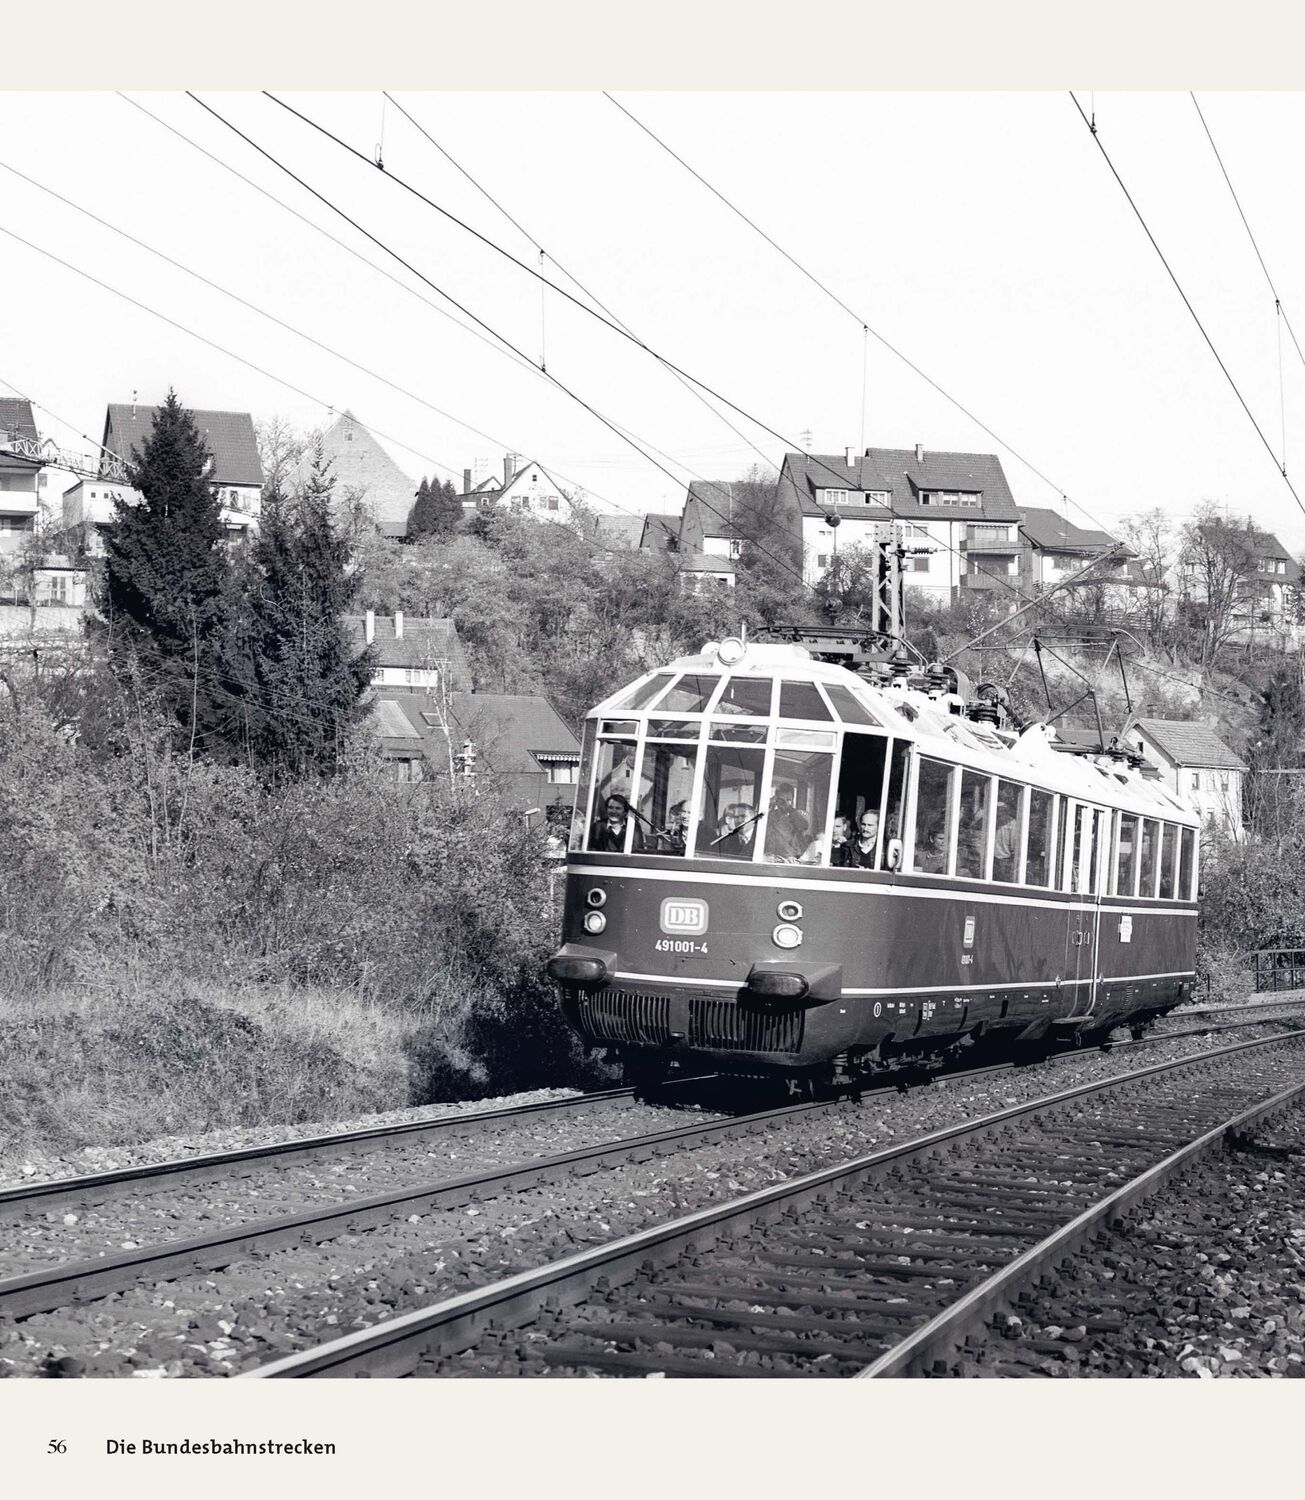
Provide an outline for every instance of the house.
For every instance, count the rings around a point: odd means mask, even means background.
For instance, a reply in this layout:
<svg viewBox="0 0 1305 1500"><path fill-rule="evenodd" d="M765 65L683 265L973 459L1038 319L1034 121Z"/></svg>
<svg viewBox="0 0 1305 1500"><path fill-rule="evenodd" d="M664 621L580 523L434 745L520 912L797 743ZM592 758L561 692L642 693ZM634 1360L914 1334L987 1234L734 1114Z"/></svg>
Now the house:
<svg viewBox="0 0 1305 1500"><path fill-rule="evenodd" d="M512 811L548 814L551 808L568 811L574 802L581 754L580 743L544 697L535 695L480 694L461 690L445 693L398 693L387 690L380 694L374 719L385 759L392 763L396 780L415 780L450 775L472 788L490 781Z"/></svg>
<svg viewBox="0 0 1305 1500"><path fill-rule="evenodd" d="M472 486L470 469L464 471L463 510L468 514L493 508L520 512L539 520L568 521L572 520L572 503L566 493L538 462L509 453L504 456L502 482L491 476Z"/></svg>
<svg viewBox="0 0 1305 1500"><path fill-rule="evenodd" d="M1137 589L1146 586L1134 551L1104 531L1081 528L1053 509L1023 506L1018 531L1021 544L1020 574L1024 583L1036 591L1056 587L1085 568L1082 584L1069 584L1070 588L1098 584L1104 586L1108 603L1113 607L1125 608ZM1093 558L1103 559L1100 566L1088 568Z"/></svg>
<svg viewBox="0 0 1305 1500"><path fill-rule="evenodd" d="M729 558L701 553L681 553L677 559L677 575L681 590L687 592L703 592L713 588L734 588L736 580L736 563Z"/></svg>
<svg viewBox="0 0 1305 1500"><path fill-rule="evenodd" d="M1164 780L1198 812L1207 828L1212 828L1216 836L1236 842L1244 837L1242 814L1245 764L1208 726L1195 722L1138 717L1127 730L1125 738L1158 767Z"/></svg>
<svg viewBox="0 0 1305 1500"><path fill-rule="evenodd" d="M1232 606L1230 641L1253 645L1257 642L1286 648L1299 645L1305 637L1300 608L1301 567L1274 534L1259 530L1248 516L1245 526L1230 522L1230 538L1245 541L1245 556L1239 556L1236 544L1229 550L1227 569L1244 574L1237 583L1236 596ZM1186 552L1179 559L1176 571L1177 593L1185 603L1203 604L1206 598L1206 574L1201 560ZM1246 572L1245 561L1253 561L1253 571Z"/></svg>
<svg viewBox="0 0 1305 1500"><path fill-rule="evenodd" d="M452 619L408 618L398 611L391 619L368 610L364 616L345 616L344 624L355 649L372 646L374 657L372 685L379 688L421 689L432 692L471 691L472 683L466 656Z"/></svg>
<svg viewBox="0 0 1305 1500"><path fill-rule="evenodd" d="M682 517L680 513L648 513L644 518L639 544L640 550L649 550L661 552L676 552L680 550L680 529Z"/></svg>
<svg viewBox="0 0 1305 1500"><path fill-rule="evenodd" d="M990 453L928 452L919 444L912 450L847 448L842 455L786 453L780 472L776 516L801 541L804 581L813 585L830 569L836 548L882 544L896 537L910 549L905 560L905 585L925 591L942 604L954 601L962 589L1000 587L1000 579L1018 585L1021 544L1017 533L1020 517L998 458Z"/></svg>
<svg viewBox="0 0 1305 1500"><path fill-rule="evenodd" d="M730 481L700 481L692 481L688 488L679 531L680 550L737 561L751 533L748 528L751 519L741 497L735 494L741 487Z"/></svg>
<svg viewBox="0 0 1305 1500"><path fill-rule="evenodd" d="M36 533L40 507L40 477L45 464L39 454L39 440L30 403L22 398L0 397L0 556L18 553L28 546Z"/></svg>
<svg viewBox="0 0 1305 1500"><path fill-rule="evenodd" d="M610 550L620 551L637 549L641 542L644 525L644 517L630 514L611 514L601 513L593 516L590 538L597 545Z"/></svg>
<svg viewBox="0 0 1305 1500"><path fill-rule="evenodd" d="M388 537L406 536L407 522L416 497L417 485L400 467L359 419L347 410L329 425L321 438L308 449L287 475L287 489L292 492L307 481L319 453L329 467L329 477L334 479L333 502L337 523L348 523L356 509Z"/></svg>
<svg viewBox="0 0 1305 1500"><path fill-rule="evenodd" d="M128 481L134 453L142 450L153 429L157 406L110 403L107 408L98 478L84 477L64 492L62 500L62 527L70 545L80 546L88 556L103 554L102 532L113 522L115 501L136 504L141 497ZM256 533L260 521L263 472L251 413L194 408L191 414L211 456L207 477L218 497L223 527L230 541L245 539Z"/></svg>

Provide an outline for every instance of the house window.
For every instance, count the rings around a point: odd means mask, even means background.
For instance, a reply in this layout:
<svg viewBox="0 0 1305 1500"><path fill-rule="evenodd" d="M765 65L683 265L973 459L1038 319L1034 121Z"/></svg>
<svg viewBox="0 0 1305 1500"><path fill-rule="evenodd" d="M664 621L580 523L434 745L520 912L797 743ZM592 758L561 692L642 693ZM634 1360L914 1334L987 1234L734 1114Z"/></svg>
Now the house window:
<svg viewBox="0 0 1305 1500"><path fill-rule="evenodd" d="M531 477L531 483L538 483L538 473L533 473Z"/></svg>
<svg viewBox="0 0 1305 1500"><path fill-rule="evenodd" d="M551 511L557 511L559 507L559 500L557 496L549 496L547 499L547 508Z"/></svg>
<svg viewBox="0 0 1305 1500"><path fill-rule="evenodd" d="M1200 773L1194 770L1191 774L1191 787L1193 791L1200 791Z"/></svg>
<svg viewBox="0 0 1305 1500"><path fill-rule="evenodd" d="M67 603L68 581L65 575L57 575L50 580L50 591L53 602L61 604Z"/></svg>
<svg viewBox="0 0 1305 1500"><path fill-rule="evenodd" d="M350 427L345 429L345 441L353 441L354 435L352 427Z"/></svg>
<svg viewBox="0 0 1305 1500"><path fill-rule="evenodd" d="M546 766L548 785L576 785L578 780L578 763L571 763L555 762Z"/></svg>
<svg viewBox="0 0 1305 1500"><path fill-rule="evenodd" d="M830 564L830 556L827 554L822 554L817 556L816 562L818 567L822 569L827 569Z"/></svg>
<svg viewBox="0 0 1305 1500"><path fill-rule="evenodd" d="M921 491L919 499L921 505L961 507L979 507L982 497L982 492L941 491Z"/></svg>
<svg viewBox="0 0 1305 1500"><path fill-rule="evenodd" d="M740 558L741 552L741 541L737 539L731 539L729 543L729 557L736 560Z"/></svg>
<svg viewBox="0 0 1305 1500"><path fill-rule="evenodd" d="M911 571L919 573L924 572L929 572L929 559L928 555L919 555L910 559L910 567Z"/></svg>

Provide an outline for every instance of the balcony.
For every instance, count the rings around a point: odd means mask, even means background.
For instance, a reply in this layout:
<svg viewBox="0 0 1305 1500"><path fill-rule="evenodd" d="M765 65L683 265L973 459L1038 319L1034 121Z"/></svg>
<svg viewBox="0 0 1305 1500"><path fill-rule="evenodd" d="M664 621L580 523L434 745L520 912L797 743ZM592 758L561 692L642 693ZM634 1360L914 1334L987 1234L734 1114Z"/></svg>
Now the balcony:
<svg viewBox="0 0 1305 1500"><path fill-rule="evenodd" d="M980 537L981 538L968 538L963 544L963 550L968 554L973 554L1014 556L1022 549L1016 540L1003 540Z"/></svg>

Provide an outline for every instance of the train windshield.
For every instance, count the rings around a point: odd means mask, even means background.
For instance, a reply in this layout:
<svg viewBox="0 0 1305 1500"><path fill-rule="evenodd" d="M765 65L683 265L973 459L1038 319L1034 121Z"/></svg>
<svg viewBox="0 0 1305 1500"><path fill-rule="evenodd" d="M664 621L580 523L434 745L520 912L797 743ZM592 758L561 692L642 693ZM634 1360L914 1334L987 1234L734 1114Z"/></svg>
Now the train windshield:
<svg viewBox="0 0 1305 1500"><path fill-rule="evenodd" d="M879 862L885 843L876 825L883 804L888 741L870 712L846 686L768 676L660 672L613 697L587 726L570 848L612 854L822 865ZM856 835L864 834L858 859L847 857Z"/></svg>

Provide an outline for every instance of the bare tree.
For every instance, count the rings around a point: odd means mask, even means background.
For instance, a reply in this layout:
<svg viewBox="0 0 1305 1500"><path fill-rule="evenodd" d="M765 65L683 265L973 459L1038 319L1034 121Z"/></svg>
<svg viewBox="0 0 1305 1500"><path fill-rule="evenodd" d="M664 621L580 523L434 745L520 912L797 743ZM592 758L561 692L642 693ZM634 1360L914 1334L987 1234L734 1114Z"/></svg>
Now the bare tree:
<svg viewBox="0 0 1305 1500"><path fill-rule="evenodd" d="M264 493L287 493L290 474L314 445L321 435L321 428L300 430L286 417L278 415L255 423L255 433L264 476Z"/></svg>
<svg viewBox="0 0 1305 1500"><path fill-rule="evenodd" d="M1175 562L1175 540L1173 524L1164 509L1156 507L1124 521L1124 538L1134 553L1140 580L1134 610L1148 644L1154 647L1165 642L1169 610L1169 576Z"/></svg>
<svg viewBox="0 0 1305 1500"><path fill-rule="evenodd" d="M1211 502L1203 502L1182 530L1181 577L1190 622L1200 633L1200 659L1203 670L1213 669L1226 646L1243 625L1243 612L1249 600L1252 610L1262 585L1258 575L1258 533L1249 519L1244 526L1226 519Z"/></svg>

